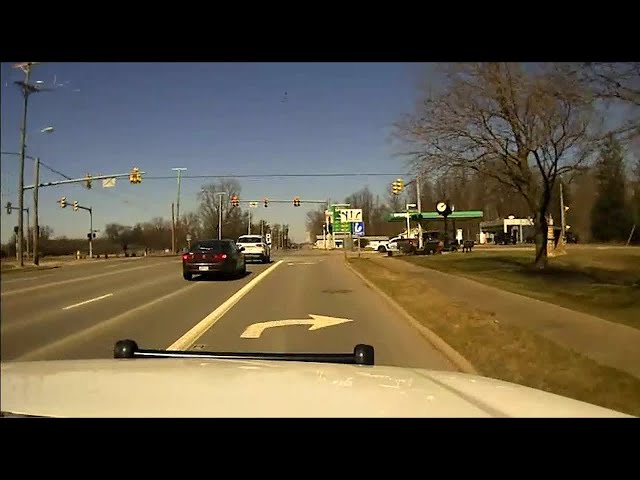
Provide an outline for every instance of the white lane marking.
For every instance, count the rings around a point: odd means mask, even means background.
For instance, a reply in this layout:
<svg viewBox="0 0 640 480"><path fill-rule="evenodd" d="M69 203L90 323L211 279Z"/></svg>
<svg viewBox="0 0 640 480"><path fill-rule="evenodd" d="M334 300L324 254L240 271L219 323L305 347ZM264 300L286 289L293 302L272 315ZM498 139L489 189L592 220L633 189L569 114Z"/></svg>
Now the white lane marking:
<svg viewBox="0 0 640 480"><path fill-rule="evenodd" d="M259 283L278 267L284 261L280 260L265 270L255 278L245 285L217 308L166 349L171 350L186 350L194 345L197 340L215 325L216 322L224 315L241 299L247 294Z"/></svg>
<svg viewBox="0 0 640 480"><path fill-rule="evenodd" d="M48 277L53 276L52 274L47 274L45 275L28 277L6 280L2 281L2 284L12 283L22 281L31 280L35 280Z"/></svg>
<svg viewBox="0 0 640 480"><path fill-rule="evenodd" d="M313 331L350 322L354 320L343 318L309 314L310 319L297 319L279 320L256 323L247 327L241 335L241 338L260 338L263 332L267 329L286 326L296 326L309 325L310 327L307 331Z"/></svg>
<svg viewBox="0 0 640 480"><path fill-rule="evenodd" d="M68 306L62 308L62 310L67 310L81 306L90 303L106 298L113 296L113 293L109 293L104 295L87 300L79 303Z"/></svg>
<svg viewBox="0 0 640 480"><path fill-rule="evenodd" d="M0 336L17 331L28 329L45 323L52 320L55 321L59 308L53 309L45 309L38 314L26 318L9 318L5 315L0 323ZM136 283L136 288L140 291L147 288L153 288L162 284L166 284L168 276L158 276L150 280ZM131 287L123 282L117 290L114 290L113 294L117 295L124 292L129 293Z"/></svg>
<svg viewBox="0 0 640 480"><path fill-rule="evenodd" d="M286 265L292 266L293 265L314 265L317 263L315 262L290 262Z"/></svg>
<svg viewBox="0 0 640 480"><path fill-rule="evenodd" d="M171 262L161 262L120 270L81 277L58 281L36 286L15 290L4 291L0 293L0 297L4 297L22 293L26 293L46 288L55 287L59 287L59 286L107 276L116 275L133 271L150 268L157 266L166 266L181 262L181 260L177 261Z"/></svg>
<svg viewBox="0 0 640 480"><path fill-rule="evenodd" d="M108 332L121 323L125 323L137 319L137 313L148 308L180 295L189 289L196 288L204 283L189 284L166 295L158 298L96 324L88 328L69 335L58 340L26 353L12 361L31 361L49 357L62 351L74 344L85 340ZM119 337L117 333L114 337Z"/></svg>

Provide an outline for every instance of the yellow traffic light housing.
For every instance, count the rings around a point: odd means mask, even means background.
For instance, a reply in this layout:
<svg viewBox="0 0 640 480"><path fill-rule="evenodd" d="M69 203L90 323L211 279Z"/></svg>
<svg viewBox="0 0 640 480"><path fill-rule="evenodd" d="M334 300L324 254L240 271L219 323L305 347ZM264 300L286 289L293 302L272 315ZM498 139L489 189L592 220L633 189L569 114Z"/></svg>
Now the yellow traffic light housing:
<svg viewBox="0 0 640 480"><path fill-rule="evenodd" d="M398 177L392 184L392 194L397 195L401 194L404 188L404 183L402 179Z"/></svg>
<svg viewBox="0 0 640 480"><path fill-rule="evenodd" d="M239 206L239 197L237 196L233 196L231 200L231 202L232 206L237 207Z"/></svg>
<svg viewBox="0 0 640 480"><path fill-rule="evenodd" d="M73 207L74 211L78 211L79 207L79 203L78 201L74 201L73 203Z"/></svg>
<svg viewBox="0 0 640 480"><path fill-rule="evenodd" d="M67 204L66 197L61 197L61 199L59 201L61 208L66 208Z"/></svg>
<svg viewBox="0 0 640 480"><path fill-rule="evenodd" d="M91 189L92 187L92 177L91 175L87 173L85 177L85 186L87 189Z"/></svg>
<svg viewBox="0 0 640 480"><path fill-rule="evenodd" d="M298 196L295 196L293 202L294 207L299 207L301 205L300 200Z"/></svg>
<svg viewBox="0 0 640 480"><path fill-rule="evenodd" d="M134 167L130 173L129 175L129 179L130 183L134 184L138 184L141 183L142 177L138 167Z"/></svg>
<svg viewBox="0 0 640 480"><path fill-rule="evenodd" d="M266 198L263 199L264 205L264 207L267 208L268 206L268 199Z"/></svg>

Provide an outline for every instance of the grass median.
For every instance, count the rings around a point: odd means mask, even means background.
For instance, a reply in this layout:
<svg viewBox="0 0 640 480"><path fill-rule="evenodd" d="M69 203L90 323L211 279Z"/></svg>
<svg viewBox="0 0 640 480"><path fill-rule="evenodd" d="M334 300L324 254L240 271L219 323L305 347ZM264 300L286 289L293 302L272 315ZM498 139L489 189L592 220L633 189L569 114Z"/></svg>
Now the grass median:
<svg viewBox="0 0 640 480"><path fill-rule="evenodd" d="M422 324L433 331L468 360L483 375L536 388L638 416L640 416L640 380L624 372L601 365L583 355L560 346L532 332L499 322L491 315L467 309L452 303L448 298L429 286L428 282L409 273L392 271L366 258L348 258L352 266L401 305Z"/></svg>
<svg viewBox="0 0 640 480"><path fill-rule="evenodd" d="M506 249L493 249L489 251L476 250L469 254L453 253L443 255L402 257L402 260L433 269L462 276L515 293L552 303L640 329L640 248L633 247L625 248L574 247L568 246L568 254L550 259L548 269L543 272L531 269L534 251L510 251Z"/></svg>

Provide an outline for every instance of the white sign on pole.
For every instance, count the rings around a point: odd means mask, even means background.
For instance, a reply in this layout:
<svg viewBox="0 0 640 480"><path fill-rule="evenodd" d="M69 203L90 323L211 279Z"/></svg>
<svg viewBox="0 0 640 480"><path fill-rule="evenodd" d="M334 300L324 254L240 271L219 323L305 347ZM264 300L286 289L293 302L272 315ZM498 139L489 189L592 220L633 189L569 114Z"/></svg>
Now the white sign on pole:
<svg viewBox="0 0 640 480"><path fill-rule="evenodd" d="M339 212L341 223L359 222L363 222L362 209L340 209Z"/></svg>
<svg viewBox="0 0 640 480"><path fill-rule="evenodd" d="M357 236L364 236L365 230L365 226L364 222L353 222L353 234Z"/></svg>
<svg viewBox="0 0 640 480"><path fill-rule="evenodd" d="M116 178L108 178L102 180L102 184L103 188L112 188L116 186Z"/></svg>
<svg viewBox="0 0 640 480"><path fill-rule="evenodd" d="M271 243L271 233L267 233L265 236L266 243L269 245L271 245L272 241Z"/></svg>

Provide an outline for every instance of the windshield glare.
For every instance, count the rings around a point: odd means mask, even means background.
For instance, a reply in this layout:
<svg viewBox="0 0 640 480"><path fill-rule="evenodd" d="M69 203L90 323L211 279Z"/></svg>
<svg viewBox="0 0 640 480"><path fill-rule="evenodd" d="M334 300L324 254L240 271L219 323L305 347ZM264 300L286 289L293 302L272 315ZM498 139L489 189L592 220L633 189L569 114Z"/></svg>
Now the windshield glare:
<svg viewBox="0 0 640 480"><path fill-rule="evenodd" d="M238 239L238 243L262 243L262 239L259 237L242 237Z"/></svg>
<svg viewBox="0 0 640 480"><path fill-rule="evenodd" d="M193 247L192 251L205 251L217 253L228 252L230 249L230 242L214 241L204 241L198 243Z"/></svg>

